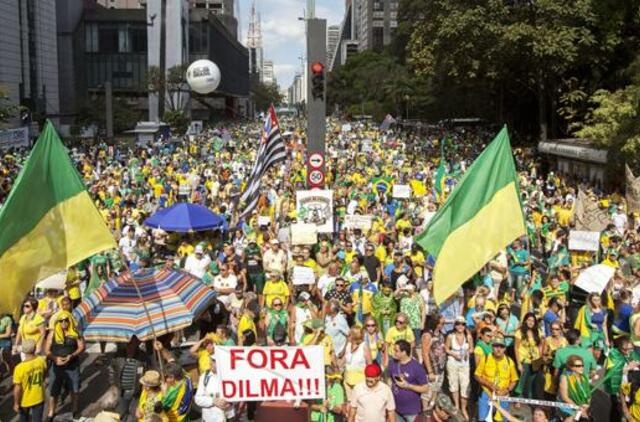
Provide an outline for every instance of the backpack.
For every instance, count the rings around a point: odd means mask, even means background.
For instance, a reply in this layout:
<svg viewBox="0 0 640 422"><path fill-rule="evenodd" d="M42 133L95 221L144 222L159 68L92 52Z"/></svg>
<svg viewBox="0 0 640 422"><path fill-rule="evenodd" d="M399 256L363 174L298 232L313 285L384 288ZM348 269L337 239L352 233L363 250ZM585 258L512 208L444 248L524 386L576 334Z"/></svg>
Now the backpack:
<svg viewBox="0 0 640 422"><path fill-rule="evenodd" d="M286 343L287 333L287 327L283 324L281 320L278 320L275 325L273 333L273 340L276 345L282 345Z"/></svg>

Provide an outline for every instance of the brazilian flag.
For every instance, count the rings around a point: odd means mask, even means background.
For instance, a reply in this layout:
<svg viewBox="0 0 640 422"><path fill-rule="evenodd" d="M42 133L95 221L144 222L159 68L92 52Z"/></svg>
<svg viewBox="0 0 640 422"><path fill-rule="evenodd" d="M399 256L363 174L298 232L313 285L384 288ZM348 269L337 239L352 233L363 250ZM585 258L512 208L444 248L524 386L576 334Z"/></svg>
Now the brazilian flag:
<svg viewBox="0 0 640 422"><path fill-rule="evenodd" d="M379 176L371 180L371 185L373 190L378 193L386 194L391 188L393 183L393 179L389 177L383 177Z"/></svg>

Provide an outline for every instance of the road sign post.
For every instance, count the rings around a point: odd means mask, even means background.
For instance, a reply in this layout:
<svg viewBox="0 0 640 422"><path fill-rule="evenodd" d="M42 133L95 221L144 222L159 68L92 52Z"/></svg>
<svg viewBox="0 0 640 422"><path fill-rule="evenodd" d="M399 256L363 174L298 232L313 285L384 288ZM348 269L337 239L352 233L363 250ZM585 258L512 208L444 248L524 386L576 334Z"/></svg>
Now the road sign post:
<svg viewBox="0 0 640 422"><path fill-rule="evenodd" d="M309 189L317 188L324 189L325 181L325 157L326 107L326 75L328 68L326 61L326 19L307 19L307 103L307 119L308 123L307 132L307 184Z"/></svg>

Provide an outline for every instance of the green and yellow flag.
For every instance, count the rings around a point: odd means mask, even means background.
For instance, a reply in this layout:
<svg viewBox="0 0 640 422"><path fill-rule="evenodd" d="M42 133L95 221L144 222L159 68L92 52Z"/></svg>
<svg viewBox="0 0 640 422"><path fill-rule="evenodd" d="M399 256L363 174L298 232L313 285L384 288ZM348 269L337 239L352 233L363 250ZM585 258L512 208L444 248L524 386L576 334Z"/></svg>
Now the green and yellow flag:
<svg viewBox="0 0 640 422"><path fill-rule="evenodd" d="M0 281L2 288L0 299L0 312L10 312L17 314L22 300L38 281L63 270L100 251L116 247L115 241L85 188L51 122L47 121L43 130L0 212Z"/></svg>
<svg viewBox="0 0 640 422"><path fill-rule="evenodd" d="M433 275L434 289L434 297L440 304L457 291L459 287L476 273L501 250L518 237L525 234L525 223L519 197L518 183L506 125L491 143L468 169L446 201L429 223L424 232L416 237L416 242L436 259Z"/></svg>

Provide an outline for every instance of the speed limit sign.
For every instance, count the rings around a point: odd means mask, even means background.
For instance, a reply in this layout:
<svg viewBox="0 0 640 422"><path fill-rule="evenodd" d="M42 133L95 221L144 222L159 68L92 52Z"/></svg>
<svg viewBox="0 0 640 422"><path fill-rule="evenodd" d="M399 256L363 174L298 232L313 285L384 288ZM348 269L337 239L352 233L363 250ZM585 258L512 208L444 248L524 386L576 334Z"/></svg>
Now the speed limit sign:
<svg viewBox="0 0 640 422"><path fill-rule="evenodd" d="M308 180L309 178L309 183L311 187L321 187L324 181L324 174L319 170L313 170L309 173Z"/></svg>

